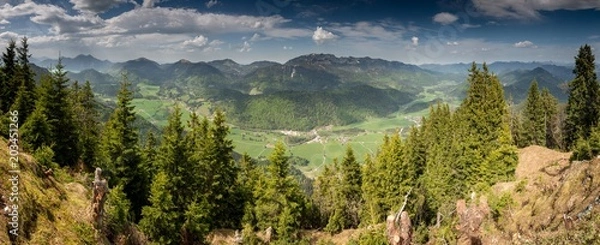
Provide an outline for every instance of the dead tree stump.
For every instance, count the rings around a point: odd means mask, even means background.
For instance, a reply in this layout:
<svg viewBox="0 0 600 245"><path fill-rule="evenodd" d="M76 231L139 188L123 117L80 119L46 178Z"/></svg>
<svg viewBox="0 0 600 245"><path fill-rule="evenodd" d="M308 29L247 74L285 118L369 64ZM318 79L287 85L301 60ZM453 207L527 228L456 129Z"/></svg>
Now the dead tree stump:
<svg viewBox="0 0 600 245"><path fill-rule="evenodd" d="M95 173L93 184L92 212L92 216L96 229L101 229L102 225L102 222L104 214L104 206L107 196L109 190L108 187L107 181L101 177L102 170L100 168L96 168Z"/></svg>

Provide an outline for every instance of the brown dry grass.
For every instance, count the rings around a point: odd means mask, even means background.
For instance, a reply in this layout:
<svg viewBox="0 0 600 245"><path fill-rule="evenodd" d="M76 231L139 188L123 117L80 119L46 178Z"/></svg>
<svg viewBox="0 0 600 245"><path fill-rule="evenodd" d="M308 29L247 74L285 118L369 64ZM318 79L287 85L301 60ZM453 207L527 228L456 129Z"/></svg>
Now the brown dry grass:
<svg viewBox="0 0 600 245"><path fill-rule="evenodd" d="M494 241L488 240L490 244L512 244L527 241L535 241L566 232L563 215L569 216L574 218L600 195L600 159L589 162L569 163L570 153L559 152L538 146L531 146L520 150L519 155L519 164L516 170L516 180L512 182L499 183L493 187L494 194L499 196L507 192L511 194L514 204L504 211L500 219L488 225L488 237L493 237Z"/></svg>

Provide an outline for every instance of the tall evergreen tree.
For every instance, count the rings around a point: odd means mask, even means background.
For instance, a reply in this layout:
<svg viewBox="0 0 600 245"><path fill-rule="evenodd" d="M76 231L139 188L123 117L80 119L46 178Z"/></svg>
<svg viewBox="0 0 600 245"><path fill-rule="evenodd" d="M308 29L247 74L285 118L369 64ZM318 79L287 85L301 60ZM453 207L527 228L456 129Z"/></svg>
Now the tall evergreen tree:
<svg viewBox="0 0 600 245"><path fill-rule="evenodd" d="M79 87L77 80L73 84L71 91L72 102L76 117L75 116L75 121L77 124L79 138L81 153L80 157L86 167L91 169L91 167L96 165L96 160L97 156L100 130L99 127L99 115L97 111L97 107L93 92L89 80L84 84L83 88Z"/></svg>
<svg viewBox="0 0 600 245"><path fill-rule="evenodd" d="M35 86L34 74L30 67L29 58L30 57L29 50L29 46L27 42L28 38L24 37L21 41L21 46L17 48L17 64L15 78L15 82L18 87L15 100L11 106L11 110L19 110L19 119L24 122L33 111L35 107Z"/></svg>
<svg viewBox="0 0 600 245"><path fill-rule="evenodd" d="M544 105L539 91L537 81L533 80L530 86L527 97L525 107L523 113L523 123L522 130L524 138L522 143L519 145L523 146L536 145L545 146L546 140L546 117L544 109Z"/></svg>
<svg viewBox="0 0 600 245"><path fill-rule="evenodd" d="M345 205L342 205L344 213L343 214L346 219L343 228L356 228L360 222L359 212L362 202L361 190L362 182L361 169L360 165L356 159L353 150L348 145L344 158L340 164L341 178L340 189L341 199Z"/></svg>
<svg viewBox="0 0 600 245"><path fill-rule="evenodd" d="M16 98L16 94L19 88L19 84L16 76L17 71L16 50L16 42L12 38L9 42L5 52L2 53L2 59L3 65L1 69L3 75L2 77L2 90L0 90L0 112L4 113L8 111Z"/></svg>
<svg viewBox="0 0 600 245"><path fill-rule="evenodd" d="M163 138L156 159L157 172L151 186L150 205L143 208L143 219L139 222L143 230L147 232L150 238L155 242L163 244L190 244L194 241L202 242L210 227L211 208L204 190L195 188L199 182L205 181L203 174L198 167L189 160L189 151L184 136L184 131L181 120L181 113L179 107L176 107L174 112L170 116L168 125L163 129Z"/></svg>
<svg viewBox="0 0 600 245"><path fill-rule="evenodd" d="M41 112L45 113L51 133L51 146L54 153L54 162L58 163L62 166L74 167L77 163L79 158L79 149L78 134L74 118L73 109L68 100L69 94L69 89L67 83L70 81L66 77L66 72L59 58L59 62L56 66L56 70L50 76L45 78L48 81L43 82L39 90L38 97L36 105L45 108Z"/></svg>
<svg viewBox="0 0 600 245"><path fill-rule="evenodd" d="M569 97L566 109L566 118L564 127L565 141L565 145L570 149L577 140L581 137L585 139L589 137L592 128L597 124L600 117L600 90L595 71L595 58L592 52L592 48L587 44L579 48L578 54L575 58L575 68L573 72L576 78L569 83Z"/></svg>
<svg viewBox="0 0 600 245"><path fill-rule="evenodd" d="M109 119L105 125L100 142L100 160L98 164L104 171L107 174L110 186L114 186L121 185L126 196L130 200L134 219L139 219L140 215L141 209L147 202L148 193L147 186L143 185L147 182L145 172L141 167L141 158L138 143L138 135L137 130L134 126L135 118L134 106L130 105L134 95L128 88L132 85L123 74L120 91L117 96L117 106L114 110Z"/></svg>
<svg viewBox="0 0 600 245"><path fill-rule="evenodd" d="M542 102L544 115L545 131L545 143L546 147L551 148L560 148L562 143L562 138L561 134L562 132L560 126L561 124L559 116L559 105L558 101L550 92L547 88L544 88L540 95L540 99Z"/></svg>
<svg viewBox="0 0 600 245"><path fill-rule="evenodd" d="M48 121L46 104L47 102L45 97L40 97L36 102L34 111L23 124L21 128L21 139L24 149L30 152L34 152L44 146L50 147L53 142L51 129ZM52 91L52 78L49 76L43 76L41 80L40 91Z"/></svg>
<svg viewBox="0 0 600 245"><path fill-rule="evenodd" d="M288 162L288 158L285 154L285 148L282 143L278 142L273 152L269 158L269 165L267 169L265 188L257 190L257 198L254 212L256 216L258 227L263 230L269 227L273 227L277 240L278 244L288 244L296 238L298 230L300 226L300 217L304 210L306 202L304 195L302 194L298 183L290 174L290 167Z"/></svg>

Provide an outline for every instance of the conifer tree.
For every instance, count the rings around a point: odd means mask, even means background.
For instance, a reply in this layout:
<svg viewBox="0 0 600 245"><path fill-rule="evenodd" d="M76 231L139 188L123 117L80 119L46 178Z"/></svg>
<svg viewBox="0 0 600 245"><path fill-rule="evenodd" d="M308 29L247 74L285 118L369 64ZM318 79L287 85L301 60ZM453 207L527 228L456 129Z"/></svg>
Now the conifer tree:
<svg viewBox="0 0 600 245"><path fill-rule="evenodd" d="M546 140L546 117L543 103L538 87L537 81L533 80L530 86L527 97L525 107L523 113L523 126L522 126L524 141L521 145L523 146L536 145L545 146Z"/></svg>
<svg viewBox="0 0 600 245"><path fill-rule="evenodd" d="M123 191L131 203L134 220L139 220L141 209L147 202L148 193L147 188L144 184L147 183L145 171L141 167L141 158L138 143L138 135L137 130L134 126L135 118L134 106L131 105L133 95L129 88L131 84L123 74L120 91L117 96L117 106L114 110L109 119L105 125L100 142L100 160L97 164L104 170L107 175L110 186L123 185Z"/></svg>
<svg viewBox="0 0 600 245"><path fill-rule="evenodd" d="M3 75L2 77L2 90L0 90L0 112L4 113L8 111L16 98L16 94L19 88L19 84L16 76L17 71L16 56L16 42L12 38L9 42L5 52L2 53L2 59L3 65L1 69Z"/></svg>
<svg viewBox="0 0 600 245"><path fill-rule="evenodd" d="M19 119L24 122L33 111L35 107L35 87L34 74L30 67L29 60L30 55L27 40L28 40L25 36L21 41L21 46L17 48L17 64L15 78L15 82L18 87L18 89L15 100L11 106L11 110L19 110Z"/></svg>
<svg viewBox="0 0 600 245"><path fill-rule="evenodd" d="M77 80L72 85L71 93L73 106L76 116L74 120L77 124L80 145L81 153L80 157L86 167L90 168L96 164L97 152L97 148L99 141L99 136L100 132L99 125L99 115L96 108L96 102L89 81L84 84L83 88L79 88Z"/></svg>
<svg viewBox="0 0 600 245"><path fill-rule="evenodd" d="M359 212L362 202L361 192L362 180L360 164L357 161L354 155L352 148L348 146L343 160L340 165L341 176L340 191L341 196L340 201L344 202L342 206L343 215L346 220L343 224L343 228L356 228L360 222Z"/></svg>
<svg viewBox="0 0 600 245"><path fill-rule="evenodd" d="M51 146L54 153L54 162L58 163L62 166L74 167L77 163L79 158L79 149L78 134L74 118L73 108L69 102L69 91L68 84L69 80L66 76L66 70L65 72L60 58L56 69L49 77L44 77L48 81L42 82L37 99L36 106L44 107L44 111L51 133Z"/></svg>
<svg viewBox="0 0 600 245"><path fill-rule="evenodd" d="M236 181L236 185L239 186L239 194L244 204L243 208L244 212L244 215L242 219L242 224L255 225L256 220L254 216L253 210L256 200L253 194L257 188L259 188L258 184L261 178L259 170L256 165L256 162L246 153L244 153L241 158L239 162L240 169Z"/></svg>
<svg viewBox="0 0 600 245"><path fill-rule="evenodd" d="M163 135L156 159L157 173L152 181L150 199L151 205L143 208L143 218L139 223L154 242L165 244L190 244L194 241L203 241L206 234L210 228L211 206L203 189L196 189L199 183L206 181L199 168L190 161L190 152L187 148L188 144L184 139L184 130L181 120L181 113L178 106L169 118L168 124L163 131Z"/></svg>
<svg viewBox="0 0 600 245"><path fill-rule="evenodd" d="M540 99L542 102L544 114L545 132L545 143L546 147L551 148L560 148L562 140L560 126L561 124L559 116L559 105L558 101L550 92L547 88L544 88L540 95Z"/></svg>
<svg viewBox="0 0 600 245"><path fill-rule="evenodd" d="M283 144L279 141L275 146L274 150L269 159L269 165L267 169L266 183L264 189L258 189L256 194L257 198L254 210L256 216L258 228L262 230L272 227L279 243L284 244L291 242L296 236L297 231L300 226L300 217L305 207L306 202L305 198L302 194L298 183L290 174L290 168Z"/></svg>
<svg viewBox="0 0 600 245"><path fill-rule="evenodd" d="M579 48L578 54L575 58L575 68L573 72L576 78L569 83L569 97L566 109L566 118L564 128L565 139L565 144L569 150L579 138L587 139L593 127L597 124L600 117L600 90L595 71L595 58L592 52L592 48L587 44Z"/></svg>

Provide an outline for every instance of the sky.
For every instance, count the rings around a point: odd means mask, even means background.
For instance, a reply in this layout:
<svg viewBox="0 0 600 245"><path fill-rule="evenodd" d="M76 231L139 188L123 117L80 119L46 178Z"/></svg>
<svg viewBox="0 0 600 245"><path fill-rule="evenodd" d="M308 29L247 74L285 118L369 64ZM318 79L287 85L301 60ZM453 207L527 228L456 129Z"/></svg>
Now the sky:
<svg viewBox="0 0 600 245"><path fill-rule="evenodd" d="M328 53L340 56L368 57L399 61L412 64L511 61L547 61L572 63L580 45L589 44L597 51L600 47L600 0L340 0L104 0L0 0L0 41L4 46L11 39L18 40L27 35L34 58L73 57L80 54L90 54L98 58L118 62L144 57L162 63L172 63L184 58L193 62L228 59L244 64L262 60L284 62L297 56L312 53Z"/></svg>

